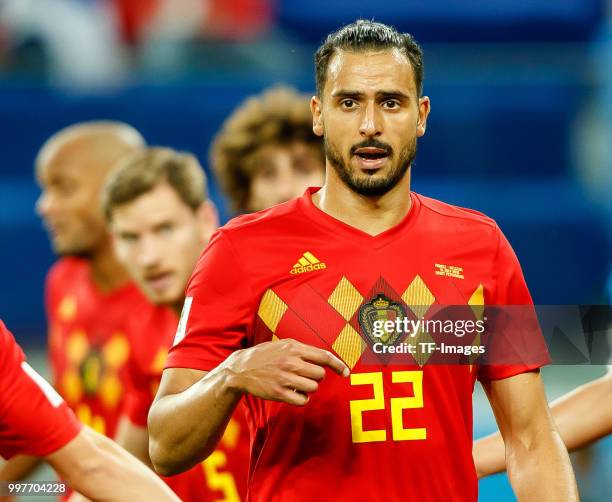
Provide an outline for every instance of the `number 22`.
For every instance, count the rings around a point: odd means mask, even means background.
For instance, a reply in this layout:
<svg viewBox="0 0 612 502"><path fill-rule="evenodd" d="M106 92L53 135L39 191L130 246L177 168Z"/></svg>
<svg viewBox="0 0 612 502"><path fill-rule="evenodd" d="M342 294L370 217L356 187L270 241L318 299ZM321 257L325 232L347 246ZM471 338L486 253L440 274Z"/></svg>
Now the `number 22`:
<svg viewBox="0 0 612 502"><path fill-rule="evenodd" d="M376 442L387 441L387 431L383 429L367 431L363 429L363 412L385 409L383 378L382 372L374 372L372 373L361 373L351 374L351 385L372 385L374 395L372 399L350 400L350 408L352 439L354 443ZM426 440L426 428L404 428L402 415L404 409L417 408L423 408L424 404L423 393L423 371L397 371L392 373L392 383L412 383L414 396L393 398L390 399L392 429L392 437L394 441L413 440Z"/></svg>

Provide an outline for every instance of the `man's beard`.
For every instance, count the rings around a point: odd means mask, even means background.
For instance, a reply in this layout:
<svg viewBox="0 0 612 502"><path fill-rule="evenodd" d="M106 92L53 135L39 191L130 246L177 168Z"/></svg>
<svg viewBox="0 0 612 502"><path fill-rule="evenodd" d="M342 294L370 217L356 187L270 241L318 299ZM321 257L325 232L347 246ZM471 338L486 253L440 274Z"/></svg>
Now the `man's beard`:
<svg viewBox="0 0 612 502"><path fill-rule="evenodd" d="M351 190L360 195L374 197L385 195L401 181L410 167L416 156L417 150L417 142L416 137L407 145L402 149L399 155L398 161L392 165L391 169L386 176L382 177L366 176L358 176L343 160L339 152L330 144L325 135L324 142L325 155L341 179ZM389 160L393 159L393 151L390 146L376 140L367 140L357 145L354 145L351 149L351 156L353 151L359 148L372 147L383 149L387 151Z"/></svg>

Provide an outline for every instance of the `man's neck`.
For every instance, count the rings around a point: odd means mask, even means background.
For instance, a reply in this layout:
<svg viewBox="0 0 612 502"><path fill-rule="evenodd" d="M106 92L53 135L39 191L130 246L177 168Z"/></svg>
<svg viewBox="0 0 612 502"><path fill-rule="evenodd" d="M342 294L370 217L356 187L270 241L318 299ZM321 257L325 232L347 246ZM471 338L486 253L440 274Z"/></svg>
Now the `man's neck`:
<svg viewBox="0 0 612 502"><path fill-rule="evenodd" d="M185 302L184 297L179 300L169 305L170 308L180 317L180 316L182 312L183 306Z"/></svg>
<svg viewBox="0 0 612 502"><path fill-rule="evenodd" d="M105 242L91 255L90 260L92 276L92 280L98 289L103 292L109 292L122 286L129 281L129 277L127 273L119 263L116 258L112 249L110 242Z"/></svg>
<svg viewBox="0 0 612 502"><path fill-rule="evenodd" d="M411 207L410 188L410 168L404 177L397 185L384 195L379 197L368 197L357 194L346 185L338 176L332 166L327 166L326 180L323 188L311 196L313 203L324 212L341 221L370 235L375 236L399 224L408 213Z"/></svg>

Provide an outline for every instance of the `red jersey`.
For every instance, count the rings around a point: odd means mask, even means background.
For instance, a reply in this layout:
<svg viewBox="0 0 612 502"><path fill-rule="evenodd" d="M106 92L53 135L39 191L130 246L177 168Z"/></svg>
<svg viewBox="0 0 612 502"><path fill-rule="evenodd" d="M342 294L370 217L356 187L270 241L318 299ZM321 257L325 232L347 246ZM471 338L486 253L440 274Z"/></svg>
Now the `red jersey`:
<svg viewBox="0 0 612 502"><path fill-rule="evenodd" d="M128 319L146 305L146 300L134 284L129 284L107 293L100 292L93 281L89 261L78 258L61 258L48 273L46 288L46 305L49 328L49 356L54 386L74 411L81 422L110 437L114 437L123 398L126 374L126 365L130 352L139 349L130 347L127 332Z"/></svg>
<svg viewBox="0 0 612 502"><path fill-rule="evenodd" d="M484 215L411 193L411 210L399 224L374 237L336 219L316 207L310 197L317 189L310 189L300 198L256 214L241 216L218 231L202 255L191 278L180 327L166 366L211 370L236 350L272 340L290 338L334 352L352 371L347 379L329 371L304 408L245 396L252 446L248 496L255 501L305 501L334 499L352 501L477 501L477 481L472 456L472 394L476 379L501 379L535 368L542 364L491 366L427 364L427 354L381 364L373 354L373 322L411 315L424 318L437 305L468 305L480 317L483 305L531 304L531 299L515 254L494 221ZM428 341L427 332L418 335Z"/></svg>
<svg viewBox="0 0 612 502"><path fill-rule="evenodd" d="M0 456L7 460L17 454L40 456L46 456L60 449L77 436L82 426L56 391L26 363L24 354L1 320L0 322Z"/></svg>
<svg viewBox="0 0 612 502"><path fill-rule="evenodd" d="M237 502L244 499L246 492L246 485L250 447L247 426L244 416L244 411L240 407L230 421L218 448L201 464L183 473L163 479L184 502L210 502L214 501ZM131 353L128 363L128 383L124 406L124 413L136 426L147 427L147 416L157 391L168 352L177 329L179 318L170 308L150 306L133 318L130 330L131 345L140 349Z"/></svg>

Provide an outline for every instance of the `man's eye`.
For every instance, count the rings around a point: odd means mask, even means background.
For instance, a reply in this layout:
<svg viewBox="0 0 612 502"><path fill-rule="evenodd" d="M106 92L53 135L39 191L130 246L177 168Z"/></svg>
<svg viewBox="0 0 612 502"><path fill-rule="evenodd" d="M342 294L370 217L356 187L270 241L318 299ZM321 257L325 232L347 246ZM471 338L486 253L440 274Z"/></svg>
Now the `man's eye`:
<svg viewBox="0 0 612 502"><path fill-rule="evenodd" d="M351 99L345 99L341 101L341 106L346 109L351 109L355 107L356 105L355 101Z"/></svg>
<svg viewBox="0 0 612 502"><path fill-rule="evenodd" d="M171 234L174 229L174 225L169 223L167 223L159 226L158 231L161 235L167 235Z"/></svg>
<svg viewBox="0 0 612 502"><path fill-rule="evenodd" d="M399 107L399 103L397 101L393 100L388 100L383 103L383 107L387 109L395 109Z"/></svg>
<svg viewBox="0 0 612 502"><path fill-rule="evenodd" d="M132 243L137 241L137 236L134 234L121 234L120 237L121 240L127 243Z"/></svg>
<svg viewBox="0 0 612 502"><path fill-rule="evenodd" d="M274 180L277 176L277 171L275 168L267 167L263 169L258 173L258 177L259 177L264 180L269 181L270 181Z"/></svg>
<svg viewBox="0 0 612 502"><path fill-rule="evenodd" d="M61 182L56 182L53 186L57 191L59 193L65 196L68 196L76 192L76 185L73 183L68 182L64 181L59 181Z"/></svg>

